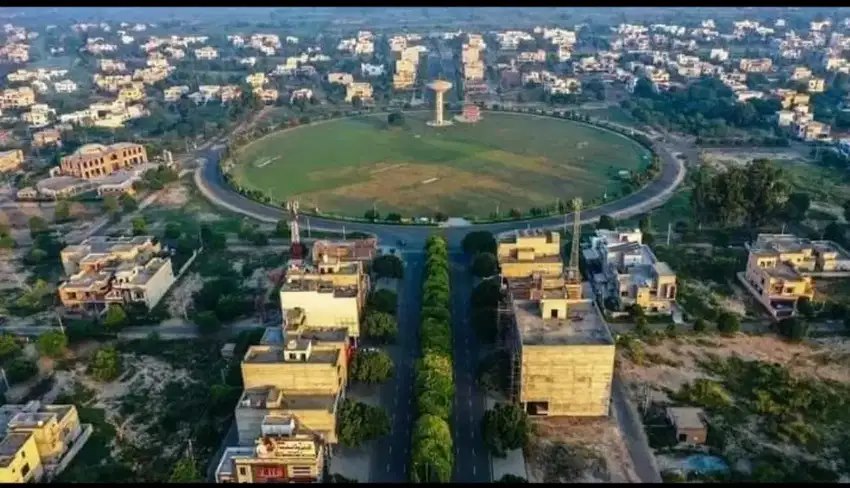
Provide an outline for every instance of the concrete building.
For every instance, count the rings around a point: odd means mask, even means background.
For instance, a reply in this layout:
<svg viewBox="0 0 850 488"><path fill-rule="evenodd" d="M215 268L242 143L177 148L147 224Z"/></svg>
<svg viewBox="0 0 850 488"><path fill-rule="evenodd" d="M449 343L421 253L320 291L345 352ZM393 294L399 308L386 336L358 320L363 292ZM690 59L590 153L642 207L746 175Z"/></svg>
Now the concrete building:
<svg viewBox="0 0 850 488"><path fill-rule="evenodd" d="M0 109L4 109L11 108L15 109L24 108L29 106L35 104L35 93L31 87L25 86L24 87L14 88L8 88L2 91L0 95Z"/></svg>
<svg viewBox="0 0 850 488"><path fill-rule="evenodd" d="M55 129L46 129L33 133L32 147L41 148L54 145L61 146L61 134L59 130Z"/></svg>
<svg viewBox="0 0 850 488"><path fill-rule="evenodd" d="M196 59L203 60L212 60L218 58L218 50L212 47L206 46L201 48L195 49L194 52Z"/></svg>
<svg viewBox="0 0 850 488"><path fill-rule="evenodd" d="M220 483L308 483L321 482L325 459L324 446L312 434L301 432L294 418L285 416L281 417L268 416L263 421L262 434L256 439L256 447L227 447L224 452L215 472L215 482Z"/></svg>
<svg viewBox="0 0 850 488"><path fill-rule="evenodd" d="M78 87L76 83L71 80L62 80L54 83L54 90L58 93L72 93L76 91Z"/></svg>
<svg viewBox="0 0 850 488"><path fill-rule="evenodd" d="M117 143L109 146L97 144L88 144L81 147L71 155L63 157L60 163L60 169L63 174L79 178L88 179L104 176L119 170L148 162L146 151L143 145L128 143Z"/></svg>
<svg viewBox="0 0 850 488"><path fill-rule="evenodd" d="M149 309L155 306L175 281L170 258L162 255L163 249L153 236L138 236L130 238L115 238L96 236L84 240L81 244L68 246L62 250L60 255L67 279L58 288L61 304L67 308L78 310L98 310L112 304L142 303Z"/></svg>
<svg viewBox="0 0 850 488"><path fill-rule="evenodd" d="M263 420L270 416L281 417L285 416L294 418L302 429L316 435L322 440L330 444L337 444L336 417L339 397L331 394L318 394L292 393L284 394L282 390L273 386L246 388L235 409L235 416L240 447L252 445L262 427Z"/></svg>
<svg viewBox="0 0 850 488"><path fill-rule="evenodd" d="M560 234L551 231L546 233L534 232L518 233L510 238L498 244L497 255L502 277L509 278L527 277L537 273L546 276L560 276L563 272L563 264L561 258L561 247Z"/></svg>
<svg viewBox="0 0 850 488"><path fill-rule="evenodd" d="M0 151L0 172L14 171L20 168L24 161L24 156L22 150L18 149L11 149L13 150Z"/></svg>
<svg viewBox="0 0 850 488"><path fill-rule="evenodd" d="M822 78L810 78L807 83L807 88L809 93L822 93L825 89L825 80Z"/></svg>
<svg viewBox="0 0 850 488"><path fill-rule="evenodd" d="M166 88L163 92L164 96L164 100L167 102L175 102L179 100L182 96L187 94L190 92L190 88L186 85L182 85L178 86L174 86Z"/></svg>
<svg viewBox="0 0 850 488"><path fill-rule="evenodd" d="M345 101L351 103L354 97L358 97L362 101L371 101L373 96L373 89L371 84L366 82L352 82L346 86L346 94Z"/></svg>
<svg viewBox="0 0 850 488"><path fill-rule="evenodd" d="M25 404L8 404L0 407L0 435L4 436L0 448L0 482L38 482L45 474L50 478L60 473L80 450L88 439L92 431L92 426L81 424L75 405L43 405L36 400Z"/></svg>
<svg viewBox="0 0 850 488"><path fill-rule="evenodd" d="M580 297L572 297L563 275L547 276L539 272L526 277L502 278L503 288L506 292L506 300L501 307L500 320L507 320L510 325L512 348L511 390L513 394L529 415L570 416L608 416L614 361L614 342L593 300Z"/></svg>
<svg viewBox="0 0 850 488"><path fill-rule="evenodd" d="M607 230L601 229L596 231L596 236L592 237L590 249L584 253L587 262L598 262L601 272L594 276L594 283L603 300L609 297L616 298L621 305L628 306L634 304L640 305L648 313L671 313L676 297L677 288L676 275L665 262L658 261L651 249L642 243L642 234L640 230Z"/></svg>
<svg viewBox="0 0 850 488"><path fill-rule="evenodd" d="M769 58L745 58L740 60L739 66L740 70L746 73L765 73L770 71L772 67L772 60Z"/></svg>
<svg viewBox="0 0 850 488"><path fill-rule="evenodd" d="M706 441L708 428L704 411L700 408L684 407L667 407L666 414L668 420L674 428L677 441L681 444L696 446L705 444Z"/></svg>

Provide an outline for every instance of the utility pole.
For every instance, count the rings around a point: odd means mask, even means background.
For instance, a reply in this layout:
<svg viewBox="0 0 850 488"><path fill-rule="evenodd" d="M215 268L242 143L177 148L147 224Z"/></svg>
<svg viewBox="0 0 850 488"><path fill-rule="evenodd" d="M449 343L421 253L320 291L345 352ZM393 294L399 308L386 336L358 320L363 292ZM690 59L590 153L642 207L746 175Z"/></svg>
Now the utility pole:
<svg viewBox="0 0 850 488"><path fill-rule="evenodd" d="M2 376L2 380L5 388L4 392L9 390L10 388L7 378L6 374L5 369L0 367L0 376Z"/></svg>
<svg viewBox="0 0 850 488"><path fill-rule="evenodd" d="M669 223L668 221L668 227L667 234L666 245L668 246L670 245L672 228L672 223Z"/></svg>
<svg viewBox="0 0 850 488"><path fill-rule="evenodd" d="M346 230L344 225L343 224L342 231L343 237L343 241L346 240Z"/></svg>
<svg viewBox="0 0 850 488"><path fill-rule="evenodd" d="M309 218L305 217L305 219L307 226L307 230L308 238L312 237L311 236L311 228Z"/></svg>
<svg viewBox="0 0 850 488"><path fill-rule="evenodd" d="M61 313L59 314L58 315L58 319L60 331L61 331L63 335L66 335L65 329L63 324L62 319Z"/></svg>

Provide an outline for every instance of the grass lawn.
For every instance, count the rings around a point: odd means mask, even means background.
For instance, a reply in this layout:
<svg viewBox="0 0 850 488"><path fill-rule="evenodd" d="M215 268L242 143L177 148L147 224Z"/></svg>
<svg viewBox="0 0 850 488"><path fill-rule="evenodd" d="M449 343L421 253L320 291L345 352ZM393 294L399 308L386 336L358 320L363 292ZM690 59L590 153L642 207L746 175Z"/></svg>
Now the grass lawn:
<svg viewBox="0 0 850 488"><path fill-rule="evenodd" d="M550 118L487 112L478 124L461 124L439 129L424 125L431 113L407 113L405 128L388 129L384 116L369 116L327 122L269 135L238 151L234 177L243 187L263 191L277 202L296 195L304 206L317 207L322 211L357 216L376 205L379 213L398 212L405 216L430 215L437 211L456 216L488 216L499 206L502 214L511 208L545 207L579 195L587 201L618 189L617 170L642 170L650 161L650 152L634 141L614 133L569 121Z"/></svg>
<svg viewBox="0 0 850 488"><path fill-rule="evenodd" d="M620 124L624 126L639 128L642 124L636 120L626 111L619 107L606 107L608 108L594 109L582 109L577 111L593 118Z"/></svg>
<svg viewBox="0 0 850 488"><path fill-rule="evenodd" d="M803 191L809 193L813 201L827 202L839 205L850 198L850 176L845 171L798 160L779 159L775 161L788 175L793 191Z"/></svg>

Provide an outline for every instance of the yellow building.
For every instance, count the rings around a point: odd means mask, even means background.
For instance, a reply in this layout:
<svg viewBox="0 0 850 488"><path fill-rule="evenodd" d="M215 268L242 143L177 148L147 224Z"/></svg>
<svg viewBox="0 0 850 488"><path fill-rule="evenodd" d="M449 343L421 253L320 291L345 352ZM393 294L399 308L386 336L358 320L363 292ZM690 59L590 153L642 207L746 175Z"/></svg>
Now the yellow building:
<svg viewBox="0 0 850 488"><path fill-rule="evenodd" d="M299 425L305 430L315 434L324 442L331 444L337 444L336 420L337 396L328 394L304 394L294 393L284 394L282 390L273 386L264 386L245 389L235 409L235 416L239 441L239 445L252 445L261 429L264 419L270 416L290 416L296 419Z"/></svg>
<svg viewBox="0 0 850 488"><path fill-rule="evenodd" d="M264 419L263 434L257 438L255 447L230 447L225 450L216 470L215 477L217 483L310 483L322 481L325 453L322 444L312 434L299 432L299 427L291 417L269 417Z"/></svg>
<svg viewBox="0 0 850 488"><path fill-rule="evenodd" d="M81 434L81 426L77 410L74 405L39 405L38 411L21 411L15 414L8 423L7 431L15 433L28 433L33 436L42 464L54 464L67 451L71 444Z"/></svg>
<svg viewBox="0 0 850 488"><path fill-rule="evenodd" d="M40 148L52 145L61 145L61 134L59 130L55 129L46 129L41 131L33 133L33 138L32 143L34 147Z"/></svg>
<svg viewBox="0 0 850 488"><path fill-rule="evenodd" d="M249 347L241 364L243 383L246 389L265 387L275 387L282 391L284 395L296 393L337 396L344 389L347 377L347 348L339 343L325 343L302 337L285 338L285 345L262 344Z"/></svg>
<svg viewBox="0 0 850 488"><path fill-rule="evenodd" d="M813 273L850 270L850 254L838 245L830 241L813 241L787 234L759 234L755 242L748 246L749 253L746 270L742 280L752 294L766 308L773 318L780 319L795 316L797 302L801 297L814 298L814 290L812 278Z"/></svg>
<svg viewBox="0 0 850 488"><path fill-rule="evenodd" d="M528 277L535 273L539 273L545 276L557 276L563 274L563 264L561 258L561 243L559 234L551 231L544 232L536 231L522 231L513 236L509 240L498 242L497 255L502 277L510 278Z"/></svg>
<svg viewBox="0 0 850 488"><path fill-rule="evenodd" d="M788 109L795 106L802 105L808 105L810 100L810 96L805 93L798 93L794 91L790 91L786 92L782 92L782 98L781 102L783 109Z"/></svg>
<svg viewBox="0 0 850 488"><path fill-rule="evenodd" d="M584 298L570 299L563 277L545 277L537 275L532 277L508 279L508 305L506 312L512 325L512 361L514 369L512 390L514 395L529 415L596 417L608 415L614 364L615 346L607 327L593 300Z"/></svg>
<svg viewBox="0 0 850 488"><path fill-rule="evenodd" d="M772 60L768 58L758 58L746 59L740 59L740 65L739 63L740 70L746 73L762 73L770 71L772 67Z"/></svg>
<svg viewBox="0 0 850 488"><path fill-rule="evenodd" d="M13 433L5 436L0 444L0 483L24 483L37 482L42 478L44 470L39 455L34 435L30 433Z"/></svg>
<svg viewBox="0 0 850 488"><path fill-rule="evenodd" d="M807 81L808 88L808 92L813 93L822 93L825 89L825 80L822 78L812 78Z"/></svg>
<svg viewBox="0 0 850 488"><path fill-rule="evenodd" d="M345 101L351 103L354 97L359 97L361 101L367 101L372 99L373 95L373 89L371 84L366 82L353 82L346 86L346 94Z"/></svg>
<svg viewBox="0 0 850 488"><path fill-rule="evenodd" d="M143 84L134 82L134 83L130 85L120 89L117 96L118 100L120 100L126 103L129 103L143 100L145 97L145 93Z"/></svg>
<svg viewBox="0 0 850 488"><path fill-rule="evenodd" d="M29 106L35 104L35 93L31 87L25 86L26 87L12 88L8 88L0 92L0 109L13 108L24 108Z"/></svg>
<svg viewBox="0 0 850 488"><path fill-rule="evenodd" d="M0 151L0 172L14 171L20 168L24 160L23 152L19 149L12 149L14 150Z"/></svg>

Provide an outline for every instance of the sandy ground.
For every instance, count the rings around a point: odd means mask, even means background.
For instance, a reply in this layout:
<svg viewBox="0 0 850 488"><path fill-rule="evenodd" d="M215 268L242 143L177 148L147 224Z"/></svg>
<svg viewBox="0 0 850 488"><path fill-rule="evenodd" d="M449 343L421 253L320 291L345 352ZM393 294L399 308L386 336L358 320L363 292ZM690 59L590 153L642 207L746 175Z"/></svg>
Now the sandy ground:
<svg viewBox="0 0 850 488"><path fill-rule="evenodd" d="M735 355L745 360L755 360L783 364L794 374L850 383L850 344L841 339L821 339L811 344L792 344L784 341L775 336L751 336L739 334L731 338L705 337L700 345L692 338L668 339L654 346L644 344L644 353L655 355L672 364L651 363L647 360L642 366L636 365L620 353L618 359L623 379L634 390L640 385L647 385L653 390L653 399L659 401L668 400L662 388L677 390L687 382L700 378L709 377L697 364L697 360L706 359L708 352L724 359ZM828 361L823 358L835 358Z"/></svg>
<svg viewBox="0 0 850 488"><path fill-rule="evenodd" d="M604 469L596 472L586 472L578 479L562 479L561 482L594 482L605 483L609 482L622 483L640 482L634 470L631 459L614 417L599 419L557 418L535 419L536 440L529 450L530 454L527 459L529 482L545 482L545 470L547 459L537 453L546 451L539 449L549 443L559 441L571 446L579 446L596 452L603 459Z"/></svg>
<svg viewBox="0 0 850 488"><path fill-rule="evenodd" d="M189 190L183 185L171 185L161 191L157 199L157 203L163 206L174 207L181 208L189 201Z"/></svg>
<svg viewBox="0 0 850 488"><path fill-rule="evenodd" d="M180 318L184 318L184 310L191 307L193 294L201 289L206 280L197 272L188 272L174 287L167 297L167 309L172 317Z"/></svg>

